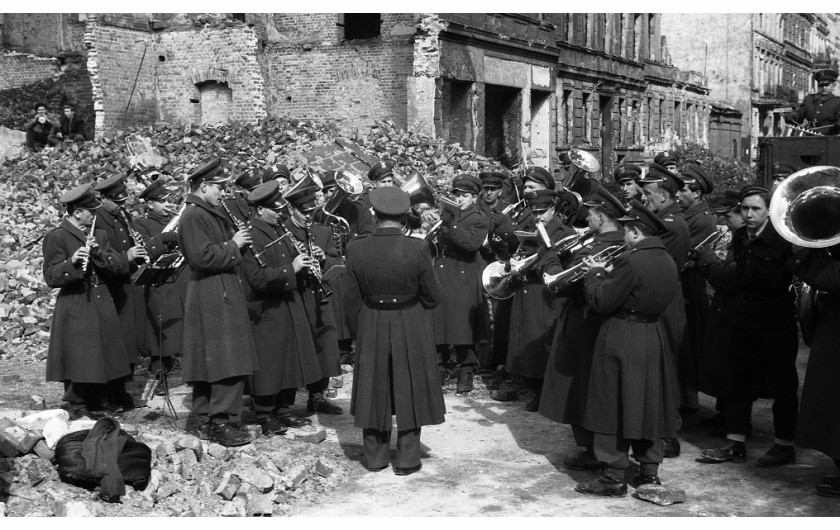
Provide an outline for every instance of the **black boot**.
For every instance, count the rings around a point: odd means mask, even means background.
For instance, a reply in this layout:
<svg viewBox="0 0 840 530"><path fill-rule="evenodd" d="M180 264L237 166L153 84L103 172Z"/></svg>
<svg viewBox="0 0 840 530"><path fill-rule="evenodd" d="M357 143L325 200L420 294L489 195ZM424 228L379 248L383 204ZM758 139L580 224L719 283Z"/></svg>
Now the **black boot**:
<svg viewBox="0 0 840 530"><path fill-rule="evenodd" d="M231 423L214 423L210 426L209 433L209 439L214 442L227 447L231 447L245 445L251 442L257 438L249 431Z"/></svg>
<svg viewBox="0 0 840 530"><path fill-rule="evenodd" d="M604 470L598 479L586 482L578 483L575 488L575 491L586 494L593 495L615 497L624 497L627 493L627 480L615 478ZM621 477L625 473L621 470Z"/></svg>
<svg viewBox="0 0 840 530"><path fill-rule="evenodd" d="M473 381L474 374L472 368L466 368L462 367L459 372L457 385L456 390L456 394L467 394L473 391L474 388Z"/></svg>
<svg viewBox="0 0 840 530"><path fill-rule="evenodd" d="M323 393L314 393L309 396L307 404L307 410L310 412L314 412L332 415L339 415L343 413L343 408L333 404L325 397Z"/></svg>

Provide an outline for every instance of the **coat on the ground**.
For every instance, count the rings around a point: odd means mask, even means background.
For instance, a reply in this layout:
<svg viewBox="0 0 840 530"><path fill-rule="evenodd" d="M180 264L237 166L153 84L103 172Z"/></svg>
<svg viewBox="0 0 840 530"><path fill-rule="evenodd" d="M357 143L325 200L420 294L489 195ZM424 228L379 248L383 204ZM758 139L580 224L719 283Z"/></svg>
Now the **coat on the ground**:
<svg viewBox="0 0 840 530"><path fill-rule="evenodd" d="M348 296L346 302L350 315L359 315L347 323L355 333L357 342L351 408L356 427L388 431L392 429L395 414L398 431L444 423L445 408L438 371L431 310L439 303L442 295L428 248L424 241L405 236L396 228L378 228L370 235L360 237L350 243L347 249Z"/></svg>
<svg viewBox="0 0 840 530"><path fill-rule="evenodd" d="M594 348L603 317L594 311L587 309L584 288L584 280L571 283L564 281L556 287L557 295L567 300L561 307L548 361L541 395L539 412L544 416L557 422L572 425L583 425ZM624 246L623 232L613 231L597 235L592 242L583 247L576 255L570 267L580 263L584 257L596 254L610 246ZM556 274L562 267L547 270L549 274Z"/></svg>
<svg viewBox="0 0 840 530"><path fill-rule="evenodd" d="M586 276L586 299L591 309L604 317L596 342L587 396L583 427L592 432L617 435L622 438L652 440L675 435L679 392L671 355L661 327L656 323L645 323L620 317L622 312L653 316L662 314L674 298L674 292L678 290L677 272L672 259L667 254L661 241L656 237L649 237L639 242L633 250L624 253L615 260L613 270L608 274L601 268L592 268Z"/></svg>
<svg viewBox="0 0 840 530"><path fill-rule="evenodd" d="M226 378L252 375L258 366L250 322L237 268L243 261L242 253L232 239L233 229L226 215L195 195L189 194L186 199L187 204L179 225L179 245L191 270L185 301L183 361L183 375L186 382L216 382Z"/></svg>
<svg viewBox="0 0 840 530"><path fill-rule="evenodd" d="M252 389L255 396L273 395L284 389L299 388L322 379L314 342L301 295L297 288L297 279L292 264L297 252L287 236L278 243L267 248L268 244L280 237L283 232L255 217L252 221L253 228L251 232L255 249L266 250L262 257L266 264L265 268L259 267L252 253L246 253L242 267L243 275L250 286L247 303L258 360L258 369L254 372Z"/></svg>
<svg viewBox="0 0 840 530"><path fill-rule="evenodd" d="M840 289L840 263L827 255L824 250L812 249L802 249L790 263L792 272L814 289L822 290L818 314L802 391L795 442L798 446L818 450L835 460L840 460L840 385L837 378L840 373Z"/></svg>
<svg viewBox="0 0 840 530"><path fill-rule="evenodd" d="M189 269L187 265L175 276L170 278L160 285L143 285L148 323L146 328L149 338L145 343L140 341L140 354L144 356L157 356L168 357L181 353L183 346L183 330L184 302L190 275ZM146 248L151 263L168 251L168 245L162 241L161 233L171 217L162 217L149 210L146 217L138 218L135 222L138 232L143 235L146 241Z"/></svg>
<svg viewBox="0 0 840 530"><path fill-rule="evenodd" d="M322 297L316 281L308 269L303 269L297 275L297 288L302 298L318 355L318 360L323 378L341 375L340 359L334 314L330 306L333 297L338 296L334 293L326 298ZM312 223L309 228L311 241L311 245L321 248L325 254L325 258L321 264L321 271L327 271L339 262L338 256L335 250L330 229L316 223ZM285 229L291 232L290 236L296 240L302 249L306 249L306 242L305 230L297 225L290 219L284 225ZM325 287L330 291L328 284L324 283Z"/></svg>
<svg viewBox="0 0 840 530"><path fill-rule="evenodd" d="M522 256L527 257L537 252L541 254L540 259L528 270L524 285L516 291L512 298L506 366L506 371L512 374L532 379L540 379L544 378L558 316L565 302L564 298L557 298L551 290L546 287L543 281L543 273L556 254L553 249L546 249L541 241L538 246L528 242L523 244ZM556 216L544 225L552 246L565 237L576 233L573 229L563 224Z"/></svg>
<svg viewBox="0 0 840 530"><path fill-rule="evenodd" d="M435 344L461 345L475 344L489 339L489 320L483 296L483 289L481 278L486 262L481 258L479 251L489 231L489 219L474 206L468 209L460 211L460 215L452 221L451 226L442 230L440 237L442 252L435 262L435 272L445 294L439 305L433 309Z"/></svg>
<svg viewBox="0 0 840 530"><path fill-rule="evenodd" d="M46 381L69 381L77 383L104 383L130 374L132 361L127 353L113 301L109 290L103 282L108 276L123 274L128 270L128 263L121 254L113 250L104 231L95 230L95 239L100 249L89 259L88 274L80 266L71 262L72 255L85 244L87 236L65 218L59 226L46 234L42 246L44 259L43 272L45 283L52 288L59 288L51 325L46 370Z"/></svg>

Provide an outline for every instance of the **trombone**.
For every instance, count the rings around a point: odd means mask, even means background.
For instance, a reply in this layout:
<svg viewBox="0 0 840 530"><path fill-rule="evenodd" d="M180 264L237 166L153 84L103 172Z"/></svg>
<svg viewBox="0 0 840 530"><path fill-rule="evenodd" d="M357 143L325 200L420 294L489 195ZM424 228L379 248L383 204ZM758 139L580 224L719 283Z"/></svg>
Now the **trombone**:
<svg viewBox="0 0 840 530"><path fill-rule="evenodd" d="M700 251L707 246L713 248L723 235L725 233L720 230L716 230L692 248L696 251ZM683 266L682 271L688 270L696 265L696 259L690 257Z"/></svg>
<svg viewBox="0 0 840 530"><path fill-rule="evenodd" d="M563 281L569 283L573 283L579 281L585 277L584 263L581 262L576 265L553 275L546 273L543 274L543 282L549 289L554 290L559 283ZM604 267L608 266L626 249L626 245L612 245L591 256L592 259Z"/></svg>
<svg viewBox="0 0 840 530"><path fill-rule="evenodd" d="M521 242L516 254L508 262L502 261L496 261L487 265L482 273L482 284L489 296L500 300L512 297L518 289L523 286L528 272L541 257L543 253L542 248L548 249L552 248L551 242L543 223L538 221L535 232L516 231L515 233ZM522 257L523 249L522 242L537 240L542 242L542 247L528 257Z"/></svg>

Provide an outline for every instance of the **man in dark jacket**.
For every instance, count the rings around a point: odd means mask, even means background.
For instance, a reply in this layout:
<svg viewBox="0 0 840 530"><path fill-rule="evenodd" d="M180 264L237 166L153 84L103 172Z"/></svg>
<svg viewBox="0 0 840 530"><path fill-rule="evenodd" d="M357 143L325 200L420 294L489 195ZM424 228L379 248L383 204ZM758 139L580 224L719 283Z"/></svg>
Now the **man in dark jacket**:
<svg viewBox="0 0 840 530"><path fill-rule="evenodd" d="M489 338L489 324L484 303L481 276L486 264L478 252L489 231L489 218L480 211L475 204L480 192L481 184L478 178L469 174L459 174L452 181L452 191L460 208L455 213L446 208L440 215L444 225L439 236L443 249L441 255L435 262L435 269L445 294L440 304L434 310L434 333L442 379L449 379L446 367L450 353L449 346L453 344L457 361L460 365L457 388L457 392L463 394L473 391L473 378L478 362L475 350L476 344Z"/></svg>
<svg viewBox="0 0 840 530"><path fill-rule="evenodd" d="M619 186L621 190L624 205L629 204L629 201L634 199L642 202L643 193L639 181L641 177L641 168L634 164L624 164L615 169L614 176L615 181Z"/></svg>
<svg viewBox="0 0 840 530"><path fill-rule="evenodd" d="M46 234L43 244L43 273L46 284L52 288L60 288L53 315L46 369L46 381L63 381L65 392L63 399L68 402L73 418L85 415L97 419L106 413L107 387L123 385L124 377L130 374L132 361L127 354L111 294L100 278L126 273L129 267L125 257L111 248L106 232L94 228L95 212L99 203L89 185L82 185L64 193L59 200L66 206L67 215L59 226Z"/></svg>
<svg viewBox="0 0 840 530"><path fill-rule="evenodd" d="M802 103L795 111L784 114L784 118L798 125L806 125L802 122L806 120L808 129L824 135L835 135L840 134L840 99L832 93L838 74L837 70L826 69L815 72L813 76L817 84L819 92L805 96Z"/></svg>
<svg viewBox="0 0 840 530"><path fill-rule="evenodd" d="M593 433L594 455L603 465L600 479L577 484L575 490L582 493L607 496L624 496L628 492L625 471L629 465L628 452L632 446L635 459L641 463L641 473L631 483L636 488L645 484L660 484L658 468L663 458L662 438L674 436L676 428L677 385L661 327L657 325L659 317L671 303L678 288L676 267L657 236L669 229L663 221L637 201L632 201L627 215L619 219L624 223L625 242L631 250L620 255L611 266L605 267L588 257L583 262L588 270L586 277L586 300L591 310L604 317L596 342L586 404L583 427Z"/></svg>
<svg viewBox="0 0 840 530"><path fill-rule="evenodd" d="M785 263L792 255L792 245L779 235L769 218L770 192L762 186L750 185L741 190L740 200L745 226L733 235L732 257L735 267L721 263L710 249L701 252L697 266L707 274L724 269L728 274L726 280L741 298L741 305L728 350L728 374L723 412L728 442L723 446L706 450L701 453L706 462L744 462L746 458L746 437L750 429L752 404L757 397L774 399L773 410L775 444L756 462L759 467L772 467L792 463L795 459L794 441L798 412L798 376L796 366L798 339L793 296L789 289L793 277Z"/></svg>
<svg viewBox="0 0 840 530"><path fill-rule="evenodd" d="M236 269L243 261L242 250L253 242L248 230L233 231L228 217L217 210L228 178L219 158L213 157L200 165L188 178L190 189L179 227L179 245L191 271L185 302L183 380L193 384L192 412L199 420L199 435L206 435L214 442L227 446L245 445L256 437L241 425L241 402L246 376L250 376L256 368L256 352L243 292Z"/></svg>
<svg viewBox="0 0 840 530"><path fill-rule="evenodd" d="M350 280L347 295L349 323L358 343L351 408L355 425L363 429L365 464L370 471L379 471L388 466L390 459L390 439L395 415L398 435L394 472L398 475L408 475L421 469L421 426L444 423L445 408L437 368L433 325L429 311L440 302L441 292L428 247L423 241L403 235L400 226L410 207L408 195L396 187L374 189L370 195L377 223L374 233L354 239L347 247L347 272Z"/></svg>
<svg viewBox="0 0 840 530"><path fill-rule="evenodd" d="M36 105L36 114L31 120L24 124L23 129L26 133L26 146L37 152L43 149L49 142L49 136L53 128L59 125L51 121L47 113L47 106L41 102Z"/></svg>
<svg viewBox="0 0 840 530"><path fill-rule="evenodd" d="M85 123L83 119L75 116L75 106L71 104L65 104L63 108L64 114L60 119L58 125L54 126L48 138L49 144L56 146L66 141L82 142L86 140L85 133Z"/></svg>

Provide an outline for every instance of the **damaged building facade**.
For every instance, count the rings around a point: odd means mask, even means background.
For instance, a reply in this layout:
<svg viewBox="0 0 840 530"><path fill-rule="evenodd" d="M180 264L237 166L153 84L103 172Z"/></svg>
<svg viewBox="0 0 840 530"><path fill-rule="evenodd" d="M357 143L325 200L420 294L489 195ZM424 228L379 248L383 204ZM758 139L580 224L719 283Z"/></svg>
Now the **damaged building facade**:
<svg viewBox="0 0 840 530"><path fill-rule="evenodd" d="M639 160L687 140L709 146L712 108L704 79L697 73L680 71L671 64L659 14L432 14L253 13L244 14L107 14L5 15L2 21L4 56L24 53L38 59L55 56L54 49L41 49L48 38L81 55L90 83L89 103L95 114L96 134L163 121L179 125L237 121L249 123L271 116L331 121L348 134L362 133L377 120L390 119L396 124L495 158L508 150L523 155L539 166L554 167L560 154L573 146L588 150L604 161L604 173L623 160ZM39 30L32 30L33 18L41 16Z"/></svg>

